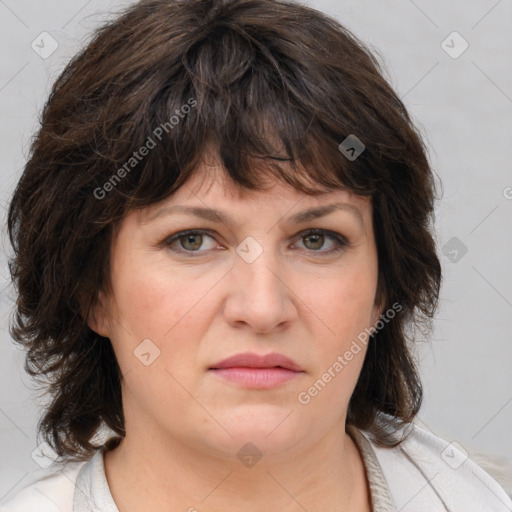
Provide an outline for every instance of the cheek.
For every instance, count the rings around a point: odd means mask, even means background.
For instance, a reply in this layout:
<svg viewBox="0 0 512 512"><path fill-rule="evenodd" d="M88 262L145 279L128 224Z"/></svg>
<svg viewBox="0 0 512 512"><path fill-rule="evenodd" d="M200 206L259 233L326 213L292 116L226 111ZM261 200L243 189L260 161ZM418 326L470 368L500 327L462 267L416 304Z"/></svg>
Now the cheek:
<svg viewBox="0 0 512 512"><path fill-rule="evenodd" d="M179 408L180 400L185 400L190 398L179 383L188 383L191 375L190 368L197 364L195 357L198 342L204 334L208 320L207 310L210 306L207 291L215 285L215 280L203 277L200 284L197 279L173 277L169 269L162 268L157 265L140 267L119 264L114 275L113 283L116 300L116 319L112 341L120 367L125 376L124 387L137 403L147 403L143 407L154 412L162 404L173 404L174 408ZM141 358L143 353L149 353L150 364L146 366ZM210 286L205 290L205 284Z"/></svg>
<svg viewBox="0 0 512 512"><path fill-rule="evenodd" d="M316 340L317 362L312 383L319 382L322 397L316 401L318 407L328 408L335 404L346 406L359 376L367 349L368 336L365 331L371 326L377 283L377 265L368 260L361 259L355 264L344 268L315 286L309 285L309 294L308 305L315 314L315 323L319 328L315 336Z"/></svg>
<svg viewBox="0 0 512 512"><path fill-rule="evenodd" d="M172 333L192 324L191 317L200 322L202 315L198 315L198 311L204 310L208 293L215 285L218 280L217 276L193 275L189 272L173 269L160 262L138 266L128 261L120 263L114 275L115 282L114 287L118 314L122 317L128 330L137 338L152 337L156 340L166 340Z"/></svg>
<svg viewBox="0 0 512 512"><path fill-rule="evenodd" d="M310 295L310 307L318 318L315 322L319 329L315 336L317 360L310 383L314 406L328 417L333 419L347 407L362 368L367 349L368 336L365 331L370 327L374 305L376 282L371 273L365 272L344 273L330 280L320 289Z"/></svg>
<svg viewBox="0 0 512 512"><path fill-rule="evenodd" d="M129 373L128 378L135 379L142 378L141 371L148 380L147 385L158 384L160 379L167 380L171 377L164 372L164 368L175 373L189 367L194 341L201 338L208 317L205 310L208 306L208 299L204 287L190 279L172 278L169 270L159 269L155 266L118 265L113 276L114 297L116 297L112 341L118 361L123 373ZM156 357L150 366L144 366L137 356L148 352L150 360ZM138 386L144 387L142 382L138 382ZM175 376L180 380L180 374ZM161 389L159 384L156 389ZM153 390L152 395L157 391Z"/></svg>
<svg viewBox="0 0 512 512"><path fill-rule="evenodd" d="M323 280L308 283L303 292L303 296L308 298L305 302L313 314L317 316L320 322L326 329L327 333L339 342L357 334L366 327L371 325L377 286L377 269L370 266L362 265L355 265L351 267L346 267Z"/></svg>

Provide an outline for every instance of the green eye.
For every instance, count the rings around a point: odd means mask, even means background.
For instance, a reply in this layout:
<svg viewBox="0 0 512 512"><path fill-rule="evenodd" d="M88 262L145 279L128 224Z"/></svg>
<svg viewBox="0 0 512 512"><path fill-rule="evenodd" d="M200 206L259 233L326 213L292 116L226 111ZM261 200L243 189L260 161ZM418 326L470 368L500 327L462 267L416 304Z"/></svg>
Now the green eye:
<svg viewBox="0 0 512 512"><path fill-rule="evenodd" d="M204 241L205 236L213 239L213 237L209 234L203 230L190 230L177 233L168 238L165 243L166 246L171 246L175 242L179 242L180 247L177 249L172 248L170 249L175 250L178 252L204 252L204 250L198 250L202 245Z"/></svg>
<svg viewBox="0 0 512 512"><path fill-rule="evenodd" d="M346 239L341 235L326 230L318 229L311 229L304 233L302 233L299 239L308 240L305 244L307 249L322 254L329 254L340 251L348 245ZM334 247L330 249L321 251L319 249L326 243L324 242L329 239L334 240Z"/></svg>
<svg viewBox="0 0 512 512"><path fill-rule="evenodd" d="M303 244L308 252L318 253L319 256L328 255L340 251L349 245L346 239L342 235L327 230L319 229L311 229L301 233L296 240L304 240ZM198 229L192 230L182 231L168 237L163 243L166 247L175 252L191 256L206 252L210 249L215 248L214 242L210 248L200 249L205 241L205 237L214 240L213 236L209 231ZM328 240L331 240L332 248L325 250L321 250ZM173 247L176 242L180 242L178 247Z"/></svg>

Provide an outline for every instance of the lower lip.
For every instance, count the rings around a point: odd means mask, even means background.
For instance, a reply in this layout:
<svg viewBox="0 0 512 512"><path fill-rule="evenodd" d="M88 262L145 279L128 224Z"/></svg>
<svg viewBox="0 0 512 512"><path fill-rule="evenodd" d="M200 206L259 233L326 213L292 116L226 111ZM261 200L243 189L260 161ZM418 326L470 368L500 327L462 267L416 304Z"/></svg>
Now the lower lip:
<svg viewBox="0 0 512 512"><path fill-rule="evenodd" d="M209 370L221 378L238 384L248 388L259 389L266 389L278 386L295 378L303 373L279 367L269 368L229 367L231 368L213 369Z"/></svg>

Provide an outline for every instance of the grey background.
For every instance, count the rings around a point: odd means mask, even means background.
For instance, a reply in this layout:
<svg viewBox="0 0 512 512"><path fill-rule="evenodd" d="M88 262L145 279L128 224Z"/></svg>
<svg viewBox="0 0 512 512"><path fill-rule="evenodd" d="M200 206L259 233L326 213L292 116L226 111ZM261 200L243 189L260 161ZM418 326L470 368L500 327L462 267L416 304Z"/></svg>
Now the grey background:
<svg viewBox="0 0 512 512"><path fill-rule="evenodd" d="M389 80L405 103L427 141L433 166L443 185L443 197L436 210L436 225L444 275L440 309L430 341L420 343L418 351L425 391L424 405L418 418L432 430L470 450L482 450L512 459L512 340L510 324L512 313L512 174L510 164L512 157L512 76L510 58L512 51L512 4L510 0L435 1L311 0L308 4L335 17L384 57ZM111 9L130 2L71 0L0 0L0 44L3 62L0 69L1 145L1 198L2 250L0 254L0 319L0 500L26 484L29 472L40 468L30 456L37 444L36 427L43 398L22 369L24 354L12 344L6 328L15 295L8 285L7 254L11 253L5 230L5 208L24 164L30 138L37 126L37 116L59 71ZM447 54L440 44L455 30L468 42L469 48L456 59ZM46 30L60 45L48 59L42 59L30 46ZM462 46L452 37L448 42L454 52ZM462 257L461 247L468 250Z"/></svg>

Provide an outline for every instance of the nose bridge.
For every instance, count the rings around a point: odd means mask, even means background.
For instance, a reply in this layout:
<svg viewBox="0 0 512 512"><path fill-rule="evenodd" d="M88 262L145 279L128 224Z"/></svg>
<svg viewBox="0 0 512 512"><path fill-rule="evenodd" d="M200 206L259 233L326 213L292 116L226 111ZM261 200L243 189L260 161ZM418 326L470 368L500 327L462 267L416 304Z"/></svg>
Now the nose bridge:
<svg viewBox="0 0 512 512"><path fill-rule="evenodd" d="M278 251L274 250L270 237L259 241L253 237L249 236L236 247L237 257L234 264L233 277L235 283L229 294L227 312L230 321L242 321L250 325L256 330L262 332L270 330L274 327L291 318L294 310L288 287L284 285L285 280L280 275L282 267L279 260Z"/></svg>
<svg viewBox="0 0 512 512"><path fill-rule="evenodd" d="M236 249L238 257L235 264L237 273L241 276L241 281L246 283L246 286L250 288L253 298L257 301L260 294L269 294L268 300L275 300L276 296L280 294L281 285L277 276L279 264L276 252L271 244L271 237L257 240L251 236L247 236L239 245Z"/></svg>

